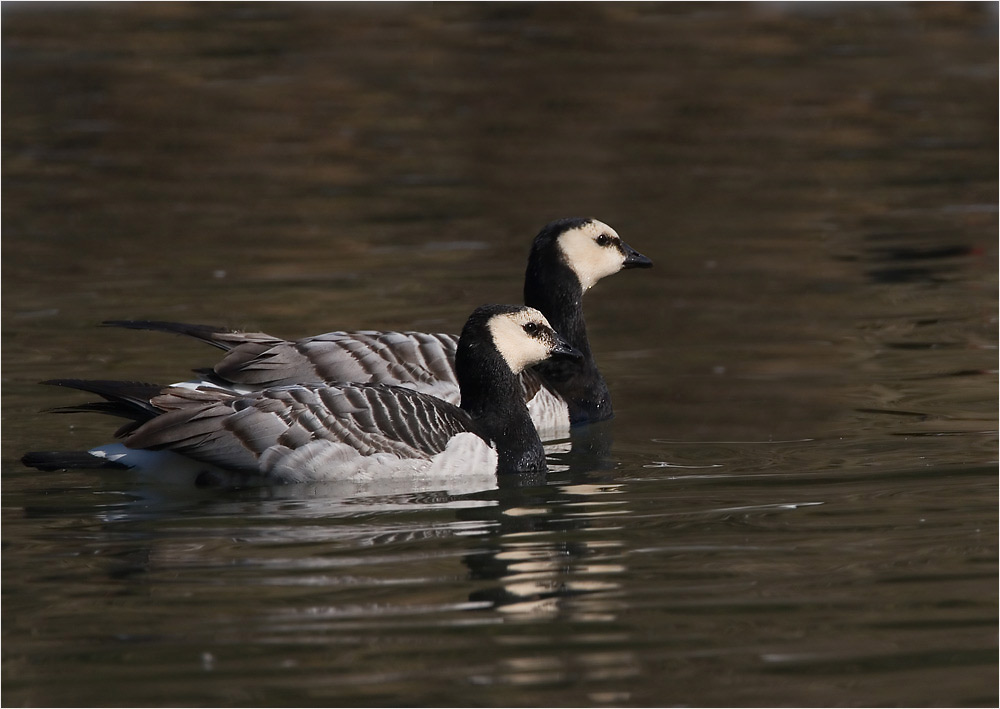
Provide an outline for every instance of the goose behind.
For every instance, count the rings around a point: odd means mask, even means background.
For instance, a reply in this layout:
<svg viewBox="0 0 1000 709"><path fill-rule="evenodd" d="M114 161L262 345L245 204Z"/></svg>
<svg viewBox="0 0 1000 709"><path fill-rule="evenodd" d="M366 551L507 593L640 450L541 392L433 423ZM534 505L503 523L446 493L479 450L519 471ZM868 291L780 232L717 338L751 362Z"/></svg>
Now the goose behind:
<svg viewBox="0 0 1000 709"><path fill-rule="evenodd" d="M528 414L516 376L523 369L554 355L579 356L536 310L523 306L481 306L468 318L457 348L456 369L461 387L461 406L403 387L374 384L296 384L243 394L210 387L195 389L172 387L151 395L150 386L64 380L52 382L101 394L107 402L73 407L67 410L113 413L131 420L118 434L127 448L145 451L170 451L205 466L203 481L259 480L280 483L422 475L433 477L468 473L472 467L501 473L545 471L544 450ZM114 457L119 464L129 465L128 454L121 457L105 448L90 451L96 462ZM27 464L58 460L59 454L26 454Z"/></svg>
<svg viewBox="0 0 1000 709"><path fill-rule="evenodd" d="M536 428L545 439L565 437L570 426L605 420L614 416L610 394L592 354L582 310L582 295L600 280L623 269L648 268L653 263L623 241L611 226L592 218L559 219L546 225L533 240L525 276L524 303L542 312L556 331L584 356L526 369L518 376L521 390ZM154 321L113 321L108 324L137 329L161 330L192 336L227 351L221 362L203 373L205 380L228 390L246 392L264 388L308 382L371 382L405 386L458 404L460 395L454 362L458 339L455 335L412 332L338 331L289 342L263 333L235 332L216 327Z"/></svg>

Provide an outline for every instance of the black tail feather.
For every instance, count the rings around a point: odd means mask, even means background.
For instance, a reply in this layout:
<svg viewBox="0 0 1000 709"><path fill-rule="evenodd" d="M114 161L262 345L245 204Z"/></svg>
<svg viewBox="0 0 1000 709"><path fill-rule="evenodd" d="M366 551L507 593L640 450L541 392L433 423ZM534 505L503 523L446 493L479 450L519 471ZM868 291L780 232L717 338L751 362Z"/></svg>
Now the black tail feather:
<svg viewBox="0 0 1000 709"><path fill-rule="evenodd" d="M95 402L58 408L52 411L59 413L94 412L119 416L140 423L147 421L163 412L151 403L151 399L159 394L165 388L159 385L149 383L106 380L67 379L44 380L43 384L72 388L101 396L106 402Z"/></svg>
<svg viewBox="0 0 1000 709"><path fill-rule="evenodd" d="M111 320L102 322L102 325L137 330L145 330L177 334L189 336L216 347L225 351L232 349L235 344L216 337L217 335L234 334L234 330L216 326L180 323L165 321L128 320Z"/></svg>
<svg viewBox="0 0 1000 709"><path fill-rule="evenodd" d="M44 410L47 413L68 414L73 413L100 413L115 416L119 416L142 422L149 418L130 408L126 408L111 402L89 402L83 404L57 407Z"/></svg>
<svg viewBox="0 0 1000 709"><path fill-rule="evenodd" d="M50 452L44 451L27 452L20 461L26 466L45 471L54 471L72 469L104 469L127 470L130 466L93 455L85 451Z"/></svg>

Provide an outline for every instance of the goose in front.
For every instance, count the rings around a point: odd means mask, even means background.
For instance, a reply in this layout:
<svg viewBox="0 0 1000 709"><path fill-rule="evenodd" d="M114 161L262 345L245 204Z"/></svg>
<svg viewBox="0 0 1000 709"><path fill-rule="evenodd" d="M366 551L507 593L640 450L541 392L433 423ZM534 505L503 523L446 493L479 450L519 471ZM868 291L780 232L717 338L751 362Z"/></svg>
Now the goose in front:
<svg viewBox="0 0 1000 709"><path fill-rule="evenodd" d="M525 369L519 376L522 393L536 427L545 441L567 436L571 426L606 420L613 416L611 396L592 353L582 309L582 295L603 278L625 269L651 267L652 261L632 248L608 225L593 218L568 218L551 222L542 229L531 244L524 284L524 303L542 312L553 326L583 356L572 360L553 360ZM203 373L204 381L239 392L306 382L371 382L405 386L458 404L461 393L454 366L458 339L455 335L412 332L361 331L331 332L290 342L261 333L235 332L215 327L155 321L113 321L106 324L131 328L167 331L193 336L228 352L214 368Z"/></svg>
<svg viewBox="0 0 1000 709"><path fill-rule="evenodd" d="M524 306L491 305L478 308L468 319L458 342L454 365L461 393L460 406L408 388L382 384L293 384L242 394L208 386L195 389L112 382L57 380L50 382L99 394L107 401L61 409L68 412L97 411L132 419L117 434L125 445L101 447L84 454L27 453L22 460L28 465L46 469L79 465L88 455L96 468L107 462L129 467L135 452L170 451L203 466L201 482L251 482L280 483L369 480L378 478L461 475L473 468L498 473L543 472L546 468L544 449L531 420L517 378L524 369L552 357L580 357L537 310Z"/></svg>

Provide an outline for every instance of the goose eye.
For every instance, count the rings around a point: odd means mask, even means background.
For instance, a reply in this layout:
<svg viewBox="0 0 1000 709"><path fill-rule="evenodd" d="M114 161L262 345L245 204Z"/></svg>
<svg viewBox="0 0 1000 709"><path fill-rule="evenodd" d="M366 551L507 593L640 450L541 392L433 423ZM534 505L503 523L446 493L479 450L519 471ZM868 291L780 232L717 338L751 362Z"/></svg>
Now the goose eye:
<svg viewBox="0 0 1000 709"><path fill-rule="evenodd" d="M602 234L597 237L596 242L598 245L603 247L608 245L612 242L611 237L606 234Z"/></svg>
<svg viewBox="0 0 1000 709"><path fill-rule="evenodd" d="M539 332L539 325L534 322L527 322L523 327L524 331L531 336L536 336Z"/></svg>

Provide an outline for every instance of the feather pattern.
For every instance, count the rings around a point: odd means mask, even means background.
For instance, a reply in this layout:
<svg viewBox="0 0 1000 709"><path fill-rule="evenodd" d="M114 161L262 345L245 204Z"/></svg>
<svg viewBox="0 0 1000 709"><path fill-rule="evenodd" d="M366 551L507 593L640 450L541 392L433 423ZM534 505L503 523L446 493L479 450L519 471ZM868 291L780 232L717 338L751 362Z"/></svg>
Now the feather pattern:
<svg viewBox="0 0 1000 709"><path fill-rule="evenodd" d="M354 331L350 332L333 332L297 341L285 341L274 338L265 341L254 332L248 341L237 343L238 333L227 333L227 341L235 345L214 368L214 373L224 381L259 387L272 387L308 382L346 382L398 384L457 403L459 399L459 388L453 365L458 338L452 335L403 332Z"/></svg>
<svg viewBox="0 0 1000 709"><path fill-rule="evenodd" d="M276 482L317 479L329 474L331 459L342 458L341 474L348 479L370 467L363 459L371 457L427 462L446 449L451 438L474 428L468 413L444 401L405 388L362 384L333 387L313 383L268 389L250 397L212 388L197 390L173 387L153 398L152 403L165 412L123 438L129 447L156 450L168 449L231 470L262 474ZM354 469L343 470L354 459ZM410 470L428 465L409 465Z"/></svg>
<svg viewBox="0 0 1000 709"><path fill-rule="evenodd" d="M344 382L375 383L404 386L458 405L461 399L455 369L456 335L413 332L337 331L289 342L258 332L243 333L207 326L149 321L120 321L111 324L138 329L151 329L190 335L227 351L223 358L203 380L184 384L192 387L207 382L225 389L244 392L310 382L336 384ZM609 391L591 353L581 306L583 293L598 280L621 269L651 266L651 261L623 242L609 226L591 218L576 218L553 221L541 230L532 245L525 277L525 303L541 311L556 330L584 355L582 360L541 366L523 371L518 378L532 421L544 440L568 437L570 425L609 419L613 414Z"/></svg>
<svg viewBox="0 0 1000 709"><path fill-rule="evenodd" d="M479 473L545 471L545 453L525 405L516 376L524 368L555 355L581 356L556 333L538 311L526 306L481 306L468 318L456 352L456 373L461 382L461 406L408 388L383 384L298 384L242 393L212 386L163 388L145 383L64 379L48 382L97 394L105 401L72 408L127 417L133 422L117 433L128 449L142 452L137 456L102 446L88 453L100 462L155 464L148 452L166 451L194 462L199 479L231 480L233 474L268 482L360 481L398 477L453 475L469 465L480 466ZM46 467L81 460L80 455L31 453L24 462Z"/></svg>
<svg viewBox="0 0 1000 709"><path fill-rule="evenodd" d="M249 333L248 342L239 343L239 333L226 333L226 341L234 346L215 368L212 383L222 388L240 391L286 386L307 382L324 382L332 384L341 382L374 383L402 386L442 399L456 405L460 403L460 391L454 368L458 336L439 333L355 331L330 332L298 341L284 341L274 338L264 340L261 333ZM557 425L568 420L565 401L534 370L526 369L517 377L536 428L549 439L568 435L568 425ZM237 384L238 388L226 387L227 383Z"/></svg>

